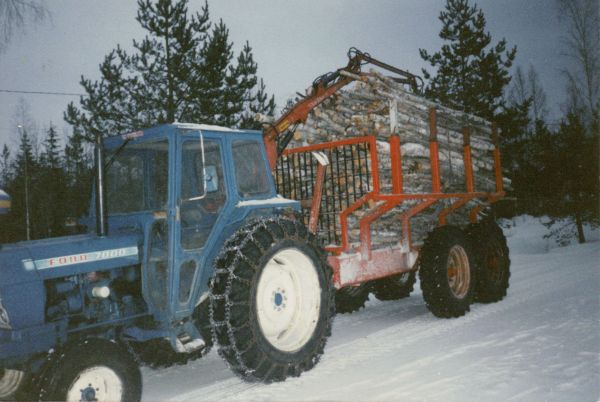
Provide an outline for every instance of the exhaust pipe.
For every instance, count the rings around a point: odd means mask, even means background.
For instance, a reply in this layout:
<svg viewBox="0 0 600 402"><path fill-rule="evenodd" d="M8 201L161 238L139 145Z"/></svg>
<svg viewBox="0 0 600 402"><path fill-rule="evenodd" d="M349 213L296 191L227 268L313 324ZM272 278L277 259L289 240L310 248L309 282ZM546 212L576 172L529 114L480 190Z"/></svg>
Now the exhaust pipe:
<svg viewBox="0 0 600 402"><path fill-rule="evenodd" d="M95 193L96 231L98 237L105 237L108 233L108 226L106 216L106 210L105 185L103 143L101 134L96 134L95 139L95 149L94 153L95 157Z"/></svg>

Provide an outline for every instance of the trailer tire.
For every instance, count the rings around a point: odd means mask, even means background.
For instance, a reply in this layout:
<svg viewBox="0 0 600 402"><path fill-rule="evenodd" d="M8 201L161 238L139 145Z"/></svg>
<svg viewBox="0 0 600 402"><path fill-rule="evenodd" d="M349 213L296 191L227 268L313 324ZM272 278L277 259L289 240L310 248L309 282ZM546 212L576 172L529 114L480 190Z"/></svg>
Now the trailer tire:
<svg viewBox="0 0 600 402"><path fill-rule="evenodd" d="M409 297L411 292L413 291L416 280L416 270L404 273L395 275L385 278L377 280L373 282L372 290L377 299L384 301L393 300L398 300L404 298Z"/></svg>
<svg viewBox="0 0 600 402"><path fill-rule="evenodd" d="M347 286L336 291L335 297L336 311L338 313L351 313L358 310L364 306L369 297L370 287L367 283L363 283L357 286Z"/></svg>
<svg viewBox="0 0 600 402"><path fill-rule="evenodd" d="M284 380L289 376L298 376L303 372L311 369L319 360L331 331L332 320L335 313L334 291L331 268L327 265L325 257L314 236L300 222L280 217L271 217L251 221L236 232L225 244L222 251L215 261L214 274L210 283L210 312L213 335L218 345L218 352L227 362L233 371L247 381L275 382Z"/></svg>
<svg viewBox="0 0 600 402"><path fill-rule="evenodd" d="M5 369L0 369L0 400L16 400L15 396L21 388L24 383L25 377L25 373L19 370Z"/></svg>
<svg viewBox="0 0 600 402"><path fill-rule="evenodd" d="M490 220L467 226L467 234L473 247L478 280L476 285L475 300L482 303L491 303L501 301L506 295L509 287L510 269L510 264L509 251L506 239L500 227L494 221Z"/></svg>
<svg viewBox="0 0 600 402"><path fill-rule="evenodd" d="M476 281L476 276L470 244L462 230L453 226L443 226L435 229L428 235L421 250L419 275L422 291L427 307L435 316L443 318L459 317L469 311L474 296Z"/></svg>
<svg viewBox="0 0 600 402"><path fill-rule="evenodd" d="M45 375L41 383L40 400L59 401L69 401L92 400L107 401L117 400L137 402L141 400L142 384L141 374L133 355L123 346L104 339L90 338L68 346L64 350L55 352L55 356L49 360L49 366L44 370Z"/></svg>

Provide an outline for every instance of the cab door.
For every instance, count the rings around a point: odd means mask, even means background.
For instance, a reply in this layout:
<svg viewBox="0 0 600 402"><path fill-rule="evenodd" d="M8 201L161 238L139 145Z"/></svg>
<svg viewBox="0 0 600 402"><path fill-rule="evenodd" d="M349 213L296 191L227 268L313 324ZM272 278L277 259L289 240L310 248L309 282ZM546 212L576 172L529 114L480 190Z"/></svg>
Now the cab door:
<svg viewBox="0 0 600 402"><path fill-rule="evenodd" d="M218 221L227 200L227 187L224 178L223 147L221 138L198 132L177 136L176 185L177 202L175 218L175 242L172 270L173 276L172 287L172 308L176 318L187 315L195 306L196 301L191 299L203 267L205 246Z"/></svg>

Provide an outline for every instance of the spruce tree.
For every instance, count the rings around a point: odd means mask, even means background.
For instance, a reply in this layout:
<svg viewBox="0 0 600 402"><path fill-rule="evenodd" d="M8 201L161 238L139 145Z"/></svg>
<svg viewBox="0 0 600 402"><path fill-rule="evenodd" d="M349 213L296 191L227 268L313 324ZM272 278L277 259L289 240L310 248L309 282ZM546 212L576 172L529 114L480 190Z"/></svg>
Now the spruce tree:
<svg viewBox="0 0 600 402"><path fill-rule="evenodd" d="M274 101L259 100L264 96L264 87L257 88L256 64L253 60L250 46L246 44L234 63L233 45L229 39L229 32L222 20L213 26L209 19L209 11L206 3L199 13L188 13L187 0L138 0L137 20L147 35L140 41L133 40L134 51L130 54L119 46L108 54L100 66L101 79L97 80L81 77L81 84L88 95L80 100L81 106L70 103L64 117L76 130L89 139L97 133L104 135L114 134L159 124L181 121L218 124L230 126L250 125L249 117L250 104L261 113L273 115Z"/></svg>
<svg viewBox="0 0 600 402"><path fill-rule="evenodd" d="M46 133L46 137L43 143L43 150L40 156L40 163L39 172L35 177L33 193L36 201L36 209L33 215L37 223L39 235L39 237L50 237L64 234L64 227L66 216L66 195L67 193L65 173L63 169L61 150L58 140L58 135L54 126L51 124Z"/></svg>
<svg viewBox="0 0 600 402"><path fill-rule="evenodd" d="M547 209L550 215L554 217L568 217L576 230L577 237L580 243L586 242L583 230L583 224L587 222L596 225L600 224L600 218L598 209L600 192L598 157L600 150L599 145L600 135L590 136L586 134L586 128L581 115L576 113L568 113L565 120L561 122L559 130L552 138L552 142L546 145L545 159L543 163L545 168L541 173L545 182L546 196L548 200Z"/></svg>
<svg viewBox="0 0 600 402"><path fill-rule="evenodd" d="M435 74L423 69L424 77L429 80L425 91L426 96L451 107L491 119L503 104L503 89L511 80L508 70L512 64L516 54L516 46L508 51L505 38L493 46L491 35L485 31L486 21L483 12L476 5L470 6L468 0L447 0L445 10L440 13L439 18L443 24L439 36L444 42L440 51L430 54L424 49L420 49L420 56L435 69Z"/></svg>
<svg viewBox="0 0 600 402"><path fill-rule="evenodd" d="M28 131L24 129L20 133L20 141L18 150L12 165L13 174L12 179L7 185L5 189L11 196L11 210L10 217L2 231L3 242L11 242L19 240L23 240L27 238L27 208L29 211L29 220L30 238L36 238L36 226L31 215L35 208L32 191L34 178L38 170L38 164L34 154L31 140Z"/></svg>
<svg viewBox="0 0 600 402"><path fill-rule="evenodd" d="M66 218L76 219L84 215L88 212L91 187L92 183L91 160L85 146L86 142L84 137L76 129L69 138L65 148L65 161L64 166L67 184L67 189L66 203L67 207Z"/></svg>
<svg viewBox="0 0 600 402"><path fill-rule="evenodd" d="M5 188L10 181L11 175L11 159L10 151L6 144L4 143L2 151L0 154L0 188Z"/></svg>

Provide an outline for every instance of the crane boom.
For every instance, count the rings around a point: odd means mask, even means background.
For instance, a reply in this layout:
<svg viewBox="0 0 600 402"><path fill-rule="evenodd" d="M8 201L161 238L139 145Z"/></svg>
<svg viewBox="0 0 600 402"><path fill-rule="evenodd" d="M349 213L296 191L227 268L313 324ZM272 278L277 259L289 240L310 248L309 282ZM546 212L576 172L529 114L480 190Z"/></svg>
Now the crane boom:
<svg viewBox="0 0 600 402"><path fill-rule="evenodd" d="M414 92L419 92L422 85L421 78L409 72L380 61L355 48L351 48L348 52L349 61L345 67L318 77L313 83L308 94L298 101L291 107L278 119L264 131L263 136L271 169L274 169L280 154L286 148L294 133L296 125L305 122L310 112L325 100L342 88L354 81L363 79L368 74L361 71L362 64L371 64L396 74L393 79L398 82L409 85Z"/></svg>

